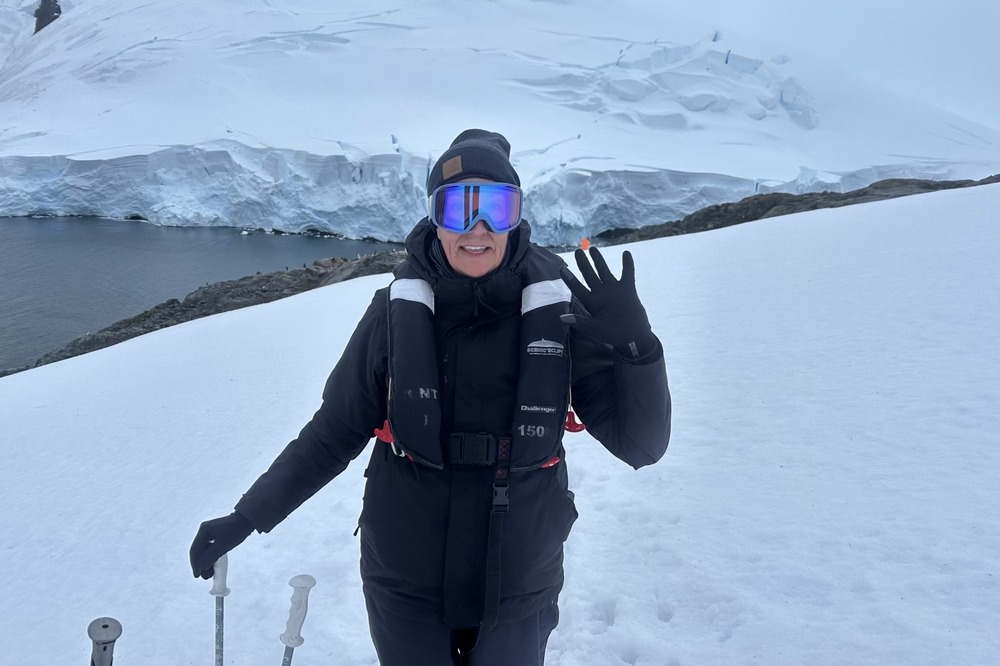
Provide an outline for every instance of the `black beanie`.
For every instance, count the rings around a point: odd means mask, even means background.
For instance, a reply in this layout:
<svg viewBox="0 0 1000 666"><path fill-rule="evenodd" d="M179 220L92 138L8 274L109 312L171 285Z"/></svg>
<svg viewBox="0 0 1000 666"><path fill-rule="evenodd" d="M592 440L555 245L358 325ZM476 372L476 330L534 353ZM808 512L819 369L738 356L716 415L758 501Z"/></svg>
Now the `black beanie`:
<svg viewBox="0 0 1000 666"><path fill-rule="evenodd" d="M486 178L494 182L514 184L520 186L520 179L509 161L510 144L502 134L479 129L468 129L459 134L434 165L427 179L426 188L428 196L439 186L471 177Z"/></svg>

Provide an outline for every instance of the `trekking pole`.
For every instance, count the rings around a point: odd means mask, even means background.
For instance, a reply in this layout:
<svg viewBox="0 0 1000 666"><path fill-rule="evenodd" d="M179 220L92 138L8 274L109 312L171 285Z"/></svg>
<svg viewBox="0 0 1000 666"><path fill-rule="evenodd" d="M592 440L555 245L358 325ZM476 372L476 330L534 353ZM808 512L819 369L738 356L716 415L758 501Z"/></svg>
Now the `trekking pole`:
<svg viewBox="0 0 1000 666"><path fill-rule="evenodd" d="M223 666L224 624L224 597L228 595L230 591L226 584L228 561L228 555L224 553L214 565L213 586L209 593L216 597L215 626L215 666Z"/></svg>
<svg viewBox="0 0 1000 666"><path fill-rule="evenodd" d="M113 652L115 642L120 636L122 632L122 625L116 619L108 617L101 617L92 621L88 627L88 635L93 643L90 666L112 666Z"/></svg>
<svg viewBox="0 0 1000 666"><path fill-rule="evenodd" d="M312 576L305 574L294 576L288 583L293 587L293 593L291 599L291 605L285 631L280 637L281 642L286 646L283 657L282 666L290 666L294 648L304 644L304 639L299 635L307 613L308 597L309 590L317 583Z"/></svg>

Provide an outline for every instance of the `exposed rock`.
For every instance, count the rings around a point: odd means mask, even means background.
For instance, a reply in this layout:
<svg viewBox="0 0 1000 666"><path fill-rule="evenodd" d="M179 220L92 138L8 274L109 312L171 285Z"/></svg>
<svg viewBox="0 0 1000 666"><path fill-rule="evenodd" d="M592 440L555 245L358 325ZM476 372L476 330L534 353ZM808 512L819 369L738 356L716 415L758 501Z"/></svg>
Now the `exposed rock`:
<svg viewBox="0 0 1000 666"><path fill-rule="evenodd" d="M34 32L37 33L45 27L57 19L61 14L61 9L58 0L41 0L39 6L34 12L35 22L35 28Z"/></svg>
<svg viewBox="0 0 1000 666"><path fill-rule="evenodd" d="M611 230L598 235L596 239L607 244L620 244L668 236L704 231L766 218L819 209L863 203L940 190L966 187L1000 182L1000 174L977 181L939 181L904 179L892 179L879 181L864 188L844 193L828 192L800 194L772 193L750 196L738 202L713 205L686 216L682 220L644 227L636 230Z"/></svg>

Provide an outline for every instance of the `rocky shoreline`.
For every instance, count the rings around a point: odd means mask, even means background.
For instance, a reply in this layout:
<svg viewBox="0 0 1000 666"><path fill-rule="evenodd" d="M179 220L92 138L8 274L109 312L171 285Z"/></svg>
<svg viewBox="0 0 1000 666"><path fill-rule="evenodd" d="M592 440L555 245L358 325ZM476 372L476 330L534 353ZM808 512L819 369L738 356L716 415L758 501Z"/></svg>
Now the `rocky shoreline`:
<svg viewBox="0 0 1000 666"><path fill-rule="evenodd" d="M876 182L866 187L847 192L823 192L799 194L775 193L755 195L733 203L716 204L692 213L681 220L634 229L608 231L598 236L597 240L609 244L625 243L710 230L761 219L825 208L832 208L877 201L942 190L963 188L1000 182L1000 173L980 180L939 181L914 179L889 179Z"/></svg>
<svg viewBox="0 0 1000 666"><path fill-rule="evenodd" d="M207 316L272 301L322 286L362 276L391 272L405 257L404 251L393 251L352 259L333 258L316 261L310 267L254 275L201 287L181 300L171 299L135 316L115 323L95 333L86 335L42 357L31 366L0 371L1 377L69 358L110 346L137 336L177 324ZM880 181L864 188L844 193L823 192L798 195L775 193L750 196L738 202L713 205L678 220L636 229L610 230L599 235L595 240L602 245L612 245L709 230L792 213L863 203L940 190L962 188L1000 182L1000 173L980 180L942 181L895 179Z"/></svg>
<svg viewBox="0 0 1000 666"><path fill-rule="evenodd" d="M253 275L203 286L181 299L170 299L134 316L117 322L99 331L77 338L65 346L43 356L30 366L0 371L1 377L37 367L107 347L150 332L203 317L277 300L322 286L362 276L390 272L405 257L405 251L383 252L354 259L334 258L321 259L306 267Z"/></svg>

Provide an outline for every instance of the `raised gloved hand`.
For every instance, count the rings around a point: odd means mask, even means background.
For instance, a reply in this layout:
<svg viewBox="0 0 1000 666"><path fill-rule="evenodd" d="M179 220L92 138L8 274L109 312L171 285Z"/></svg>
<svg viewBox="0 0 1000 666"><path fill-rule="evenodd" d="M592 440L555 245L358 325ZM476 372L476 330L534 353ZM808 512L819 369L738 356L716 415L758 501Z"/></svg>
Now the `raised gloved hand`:
<svg viewBox="0 0 1000 666"><path fill-rule="evenodd" d="M195 578L211 579L214 574L214 566L220 557L242 543L253 531L253 527L245 517L234 511L231 515L203 522L196 535L190 549L190 560Z"/></svg>
<svg viewBox="0 0 1000 666"><path fill-rule="evenodd" d="M611 346L628 358L638 359L655 350L657 342L652 332L646 312L639 299L635 285L634 261L630 252L624 251L622 258L622 275L620 280L615 278L597 248L592 247L589 252L595 266L592 267L583 249L577 249L575 255L579 269L587 284L587 288L564 266L560 275L573 294L582 304L590 316L567 314L560 316L563 322L575 328L581 333Z"/></svg>

